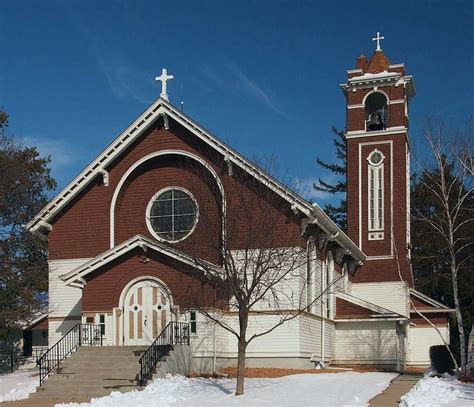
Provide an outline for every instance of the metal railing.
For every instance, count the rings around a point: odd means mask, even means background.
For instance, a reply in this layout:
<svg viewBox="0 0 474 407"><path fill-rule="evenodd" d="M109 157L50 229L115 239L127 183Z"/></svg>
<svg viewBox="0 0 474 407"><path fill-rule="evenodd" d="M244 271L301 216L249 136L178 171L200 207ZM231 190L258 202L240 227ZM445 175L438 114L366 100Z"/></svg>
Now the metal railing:
<svg viewBox="0 0 474 407"><path fill-rule="evenodd" d="M9 349L5 350L0 350L0 373L13 372L20 366L22 362L25 358L22 351L17 349Z"/></svg>
<svg viewBox="0 0 474 407"><path fill-rule="evenodd" d="M72 352L79 346L102 346L103 338L100 325L84 324L78 323L69 331L54 345L50 348L39 358L38 363L39 368L40 386L42 384L49 373L58 368L61 362Z"/></svg>
<svg viewBox="0 0 474 407"><path fill-rule="evenodd" d="M152 376L158 362L171 350L172 350L174 345L190 345L189 323L171 321L163 330L155 340L139 359L140 369L138 380L138 385L143 387Z"/></svg>

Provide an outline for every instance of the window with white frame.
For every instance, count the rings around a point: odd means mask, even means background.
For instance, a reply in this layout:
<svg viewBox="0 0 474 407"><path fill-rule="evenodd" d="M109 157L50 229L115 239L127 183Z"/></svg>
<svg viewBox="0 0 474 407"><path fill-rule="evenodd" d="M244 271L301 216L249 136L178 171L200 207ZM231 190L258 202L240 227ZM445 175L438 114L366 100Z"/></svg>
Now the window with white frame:
<svg viewBox="0 0 474 407"><path fill-rule="evenodd" d="M308 241L307 250L307 274L306 279L307 309L308 312L313 312L314 308L314 301L315 291L314 293L315 285L316 253L316 249L314 239L310 238Z"/></svg>
<svg viewBox="0 0 474 407"><path fill-rule="evenodd" d="M148 205L147 210L147 224L150 231L157 239L173 243L181 241L191 234L196 226L198 219L198 207L196 201L190 192L183 188L179 187L170 187L162 190L153 196Z"/></svg>
<svg viewBox="0 0 474 407"><path fill-rule="evenodd" d="M105 335L105 328L106 320L105 322L106 315L104 314L98 314L98 324L100 327L101 335Z"/></svg>
<svg viewBox="0 0 474 407"><path fill-rule="evenodd" d="M190 311L189 315L190 333L192 334L196 334L197 332L197 315L196 311Z"/></svg>
<svg viewBox="0 0 474 407"><path fill-rule="evenodd" d="M334 262L333 257L331 252L329 252L327 257L327 261L325 277L324 279L325 285L324 290L325 288L326 310L326 317L330 319L333 318L333 309L334 303L333 305L334 298L333 294L334 290L333 284L334 268Z"/></svg>
<svg viewBox="0 0 474 407"><path fill-rule="evenodd" d="M381 152L377 150L373 150L367 158L368 162L368 218L369 222L368 227L369 231L379 231L383 230L384 218L384 166L383 162L385 158Z"/></svg>

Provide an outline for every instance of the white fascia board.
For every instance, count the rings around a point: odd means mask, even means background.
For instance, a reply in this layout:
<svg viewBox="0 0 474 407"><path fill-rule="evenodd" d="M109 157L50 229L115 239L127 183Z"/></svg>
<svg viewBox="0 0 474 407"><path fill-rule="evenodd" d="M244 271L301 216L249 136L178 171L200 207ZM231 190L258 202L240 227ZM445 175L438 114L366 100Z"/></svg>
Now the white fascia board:
<svg viewBox="0 0 474 407"><path fill-rule="evenodd" d="M419 309L417 308L416 312L415 309L410 309L410 313L413 314L422 313L420 314L435 313L454 313L455 311L455 309L448 308L444 309L426 310L428 309Z"/></svg>
<svg viewBox="0 0 474 407"><path fill-rule="evenodd" d="M59 277L68 285L72 284L102 266L117 258L133 249L146 247L156 251L176 260L189 265L199 270L204 271L204 268L191 257L166 245L153 241L141 235L137 235L124 242L104 252L77 268ZM208 265L212 269L217 271L221 269L213 264L200 259L200 263Z"/></svg>
<svg viewBox="0 0 474 407"><path fill-rule="evenodd" d="M125 130L98 156L75 178L52 199L31 221L26 224L25 228L34 233L38 228L37 224L42 220L50 220L54 215L61 208L87 186L89 182L117 157L123 150L145 130L150 126L157 117L157 113L162 103L162 99L158 99L147 109Z"/></svg>
<svg viewBox="0 0 474 407"><path fill-rule="evenodd" d="M431 304L436 307L441 308L447 310L451 310L447 306L441 303L422 293L416 290L417 289L409 288L410 294L411 294Z"/></svg>
<svg viewBox="0 0 474 407"><path fill-rule="evenodd" d="M403 317L398 317L396 318L376 318L356 319L335 319L336 324L337 323L356 322L381 322L394 321L392 322L401 321L408 321L408 319Z"/></svg>
<svg viewBox="0 0 474 407"><path fill-rule="evenodd" d="M34 325L44 318L46 318L48 317L48 313L43 313L31 321L26 323L23 325L23 329L30 329L28 328Z"/></svg>

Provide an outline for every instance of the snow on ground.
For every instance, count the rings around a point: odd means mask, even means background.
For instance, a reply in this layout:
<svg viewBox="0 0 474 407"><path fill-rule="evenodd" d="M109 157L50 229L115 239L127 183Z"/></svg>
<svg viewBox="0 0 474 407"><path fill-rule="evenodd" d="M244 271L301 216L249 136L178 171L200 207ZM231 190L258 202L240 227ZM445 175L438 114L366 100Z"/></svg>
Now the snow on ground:
<svg viewBox="0 0 474 407"><path fill-rule="evenodd" d="M465 384L460 382L451 376L447 375L443 378L433 377L426 377L422 379L406 394L402 396L400 406L403 407L417 407L460 406L474 406L474 384Z"/></svg>
<svg viewBox="0 0 474 407"><path fill-rule="evenodd" d="M114 392L109 396L96 399L92 399L90 403L81 403L59 404L55 407L151 407L182 406L243 406L247 407L256 406L348 406L365 406L368 401L387 387L396 374L375 372L366 373L348 372L329 374L304 374L287 376L278 378L256 379L245 379L245 395L238 397L234 396L235 386L235 379L220 379L186 378L182 376L168 376L163 379L157 379L140 392L136 391L127 393Z"/></svg>
<svg viewBox="0 0 474 407"><path fill-rule="evenodd" d="M37 369L34 370L17 372L0 375L0 402L25 399L29 397L29 393L34 392L39 383L37 372ZM37 374L34 377L33 374Z"/></svg>

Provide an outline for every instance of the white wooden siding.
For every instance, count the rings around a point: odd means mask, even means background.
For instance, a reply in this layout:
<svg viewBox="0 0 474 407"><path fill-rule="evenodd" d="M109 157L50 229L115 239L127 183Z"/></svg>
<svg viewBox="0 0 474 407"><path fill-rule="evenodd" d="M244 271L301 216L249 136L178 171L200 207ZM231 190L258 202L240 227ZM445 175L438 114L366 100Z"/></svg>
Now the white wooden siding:
<svg viewBox="0 0 474 407"><path fill-rule="evenodd" d="M282 310L293 309L298 309L306 306L306 261L307 259L305 251L299 247L290 247L280 249L285 252L284 256L288 258L290 263L296 263L296 266L292 264L282 267L282 280L273 286L273 290L269 291L266 297L257 302L252 309L254 311L271 310L284 309ZM244 264L244 253L236 250L231 253L238 269L240 263ZM253 254L256 258L263 249L259 249L254 252L250 251L247 254L250 258ZM242 273L246 272L251 275L249 265L245 271L242 265ZM251 282L251 276L249 275L249 285Z"/></svg>
<svg viewBox="0 0 474 407"><path fill-rule="evenodd" d="M78 288L67 286L65 284L59 277L91 259L68 259L66 260L51 260L48 262L49 268L49 300L49 317L61 317L80 316L81 312L82 290Z"/></svg>
<svg viewBox="0 0 474 407"><path fill-rule="evenodd" d="M342 364L390 364L396 365L397 357L397 341L396 322L370 321L362 322L336 323L336 330L335 362Z"/></svg>
<svg viewBox="0 0 474 407"><path fill-rule="evenodd" d="M405 283L399 282L378 282L374 283L355 283L351 284L351 288L349 294L385 308L405 316L409 316L409 305L407 288Z"/></svg>
<svg viewBox="0 0 474 407"><path fill-rule="evenodd" d="M57 342L72 328L78 323L80 323L80 318L78 315L77 319L69 320L48 320L48 346L51 347Z"/></svg>
<svg viewBox="0 0 474 407"><path fill-rule="evenodd" d="M438 345L443 345L443 342L438 333L432 326L418 326L416 327L409 327L408 334L409 351L408 358L408 364L418 366L430 366L429 350L431 346ZM449 342L449 330L448 325L437 325L437 327L442 334L445 341Z"/></svg>
<svg viewBox="0 0 474 407"><path fill-rule="evenodd" d="M80 322L80 318L82 305L82 290L78 288L67 286L59 277L91 259L66 259L64 260L52 260L48 261L49 271L49 277L48 310L49 314L48 327L48 338L49 346L53 345L63 336L76 324Z"/></svg>

